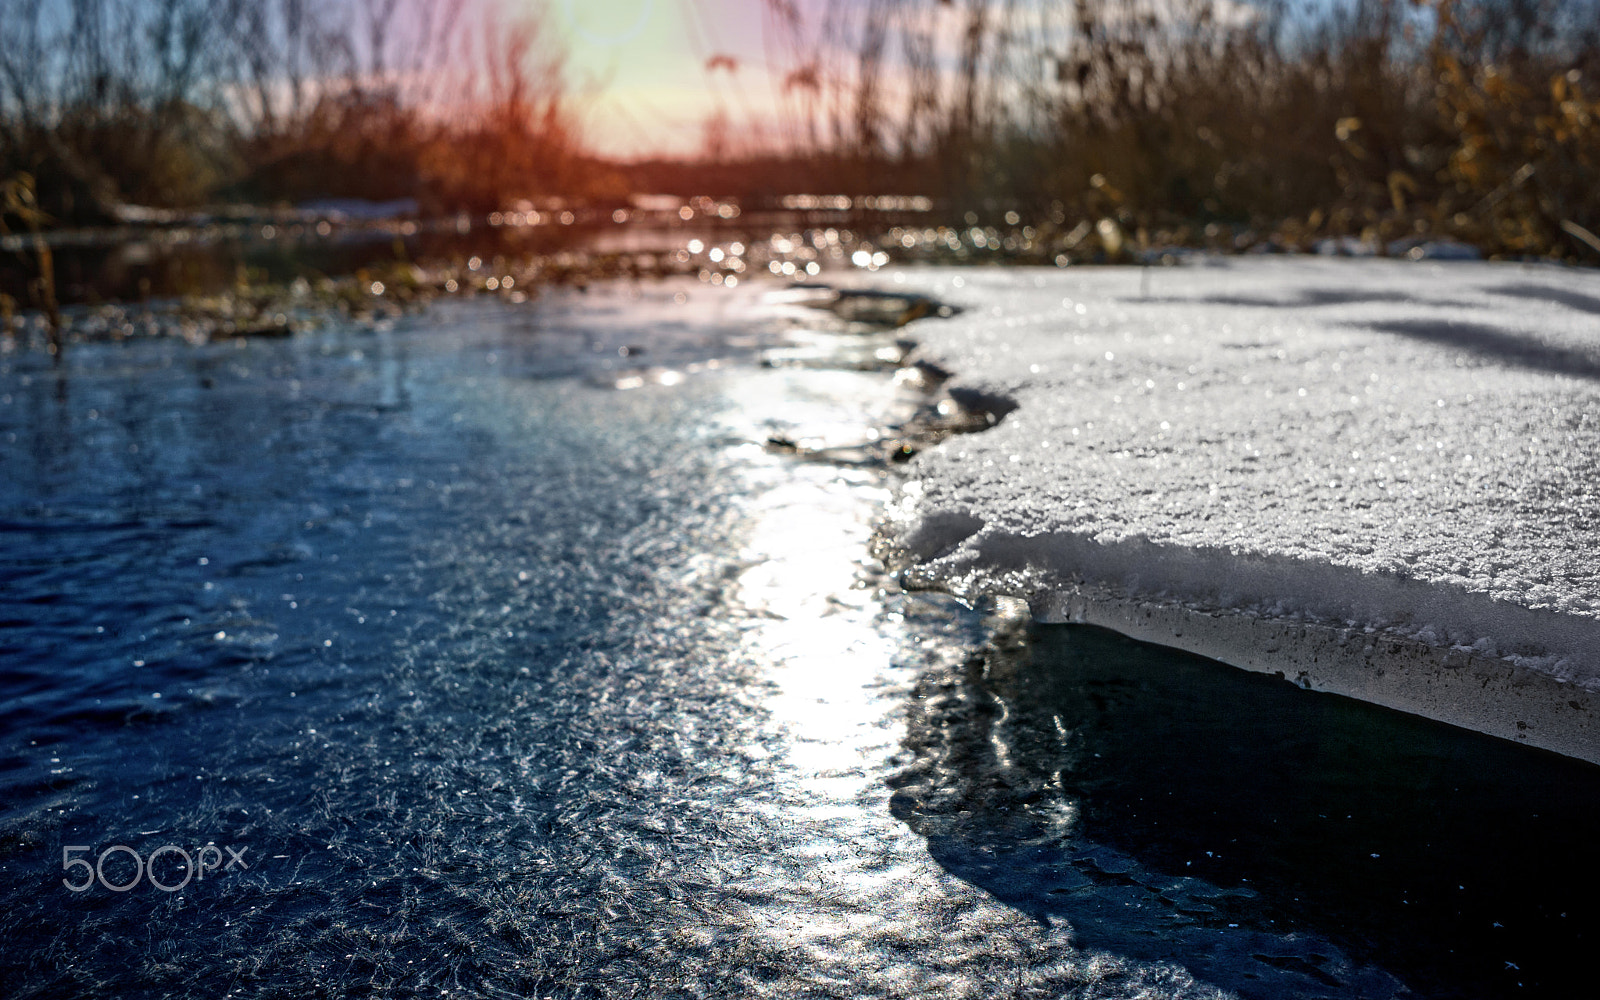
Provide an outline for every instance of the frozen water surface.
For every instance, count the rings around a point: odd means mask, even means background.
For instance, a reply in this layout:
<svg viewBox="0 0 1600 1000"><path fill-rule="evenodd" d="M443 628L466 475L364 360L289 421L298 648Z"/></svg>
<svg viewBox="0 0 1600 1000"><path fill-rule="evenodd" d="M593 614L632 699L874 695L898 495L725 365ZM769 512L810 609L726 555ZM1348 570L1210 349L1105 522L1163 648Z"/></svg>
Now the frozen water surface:
<svg viewBox="0 0 1600 1000"><path fill-rule="evenodd" d="M984 997L1019 983L1104 997L1219 995L1180 964L1083 946L943 869L889 807L888 777L902 767L903 703L923 672L947 669L984 635L978 619L951 600L898 597L868 561L868 539L887 495L883 470L804 461L765 445L778 436L825 448L855 446L907 409L886 372L817 367L826 337L750 288L730 292L684 282L553 294L533 309L465 302L381 331L339 330L275 341L77 346L59 369L31 354L0 358L0 991L4 996ZM246 864L167 893L143 880L125 892L67 889L62 849L80 844L114 886L136 877L130 854L209 844L244 848ZM851 369L861 348L892 350L892 337L833 336ZM177 886L184 867L169 850L158 877ZM803 347L807 365L763 366Z"/></svg>
<svg viewBox="0 0 1600 1000"><path fill-rule="evenodd" d="M1591 961L1598 877L1570 860L1593 845L1600 787L1591 767L1073 626L1024 627L1013 601L983 620L948 596L900 593L867 551L895 484L862 444L927 401L872 367L901 334L832 333L750 286L713 291L688 281L552 294L532 308L459 302L388 328L196 347L158 342L75 346L58 369L34 354L0 356L0 995L8 997L1065 997L1150 998L1561 994ZM145 881L118 894L63 866L63 849L78 846L119 886L135 876L129 854L207 845L243 849L247 864L165 893ZM1064 449L1026 403L991 432L953 440L932 457L929 499L960 497L945 526L999 517L1018 494L958 489L959 464L1024 428ZM1005 318L974 311L947 332L1000 362ZM1101 489L1105 516L1132 527L1153 501L1085 480L1056 490ZM1036 294L1032 278L966 273L967 289L932 271L955 298L993 280ZM1085 311L1099 353L1127 349L1096 325L1112 294ZM1080 418L1127 436L1115 406ZM170 850L153 874L175 886L184 873Z"/></svg>
<svg viewBox="0 0 1600 1000"><path fill-rule="evenodd" d="M1594 720L1600 671L1600 273L1540 266L1297 259L1230 259L1173 268L905 270L893 280L967 307L957 318L915 326L926 358L955 373L954 385L989 401L1001 418L990 431L950 439L917 458L897 537L919 563L912 578L936 586L1029 595L1041 620L1091 622L1249 667L1599 762L1600 732Z"/></svg>

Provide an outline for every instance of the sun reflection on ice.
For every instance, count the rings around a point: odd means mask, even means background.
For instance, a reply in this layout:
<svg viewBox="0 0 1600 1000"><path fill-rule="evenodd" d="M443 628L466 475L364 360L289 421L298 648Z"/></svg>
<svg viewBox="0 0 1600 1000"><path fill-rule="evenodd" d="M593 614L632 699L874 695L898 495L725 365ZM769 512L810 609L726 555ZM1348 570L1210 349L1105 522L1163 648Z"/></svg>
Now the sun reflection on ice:
<svg viewBox="0 0 1600 1000"><path fill-rule="evenodd" d="M750 917L786 947L804 947L825 965L854 964L875 930L904 932L921 896L945 878L916 835L890 815L885 778L902 734L898 703L911 679L895 662L907 641L904 620L884 607L879 582L864 570L873 524L889 494L878 471L802 463L748 447L747 543L739 555L734 600L750 621L743 643L749 661L759 664L770 691L762 699L779 754L781 783L769 807L792 833L783 859L774 859L766 905L756 906ZM860 400L870 393L883 395L883 383L858 373L807 373L803 380L784 379L786 422L834 445L866 439ZM749 400L754 413L772 413L771 397ZM752 424L743 433L764 438L762 428Z"/></svg>
<svg viewBox="0 0 1600 1000"><path fill-rule="evenodd" d="M736 464L748 479L745 546L737 558L732 600L747 617L742 652L759 670L777 779L771 799L747 805L784 830L784 850L763 860L744 900L750 929L781 949L805 953L799 964L872 986L872 994L948 989L963 978L947 961L980 960L996 940L1038 933L1025 919L951 876L930 856L924 839L892 814L888 779L899 766L905 707L917 674L912 663L931 642L942 656L960 656L961 641L909 620L867 562L871 533L892 493L879 470L802 462L746 443ZM860 373L807 371L797 378L775 373L786 425L800 436L842 446L863 440L874 415L863 414L862 399L893 397L887 378ZM771 383L733 411L769 415L776 411ZM764 439L771 426L754 418L738 432L747 441Z"/></svg>
<svg viewBox="0 0 1600 1000"><path fill-rule="evenodd" d="M775 723L791 741L787 754L801 784L811 790L838 778L861 781L863 754L888 750L894 734L884 728L884 707L871 687L896 652L898 641L871 592L861 588L856 571L869 540L873 503L859 492L869 477L821 468L763 496L743 559L749 566L738 577L739 599L761 622L746 639L755 659L769 664L769 677L780 692L767 701Z"/></svg>

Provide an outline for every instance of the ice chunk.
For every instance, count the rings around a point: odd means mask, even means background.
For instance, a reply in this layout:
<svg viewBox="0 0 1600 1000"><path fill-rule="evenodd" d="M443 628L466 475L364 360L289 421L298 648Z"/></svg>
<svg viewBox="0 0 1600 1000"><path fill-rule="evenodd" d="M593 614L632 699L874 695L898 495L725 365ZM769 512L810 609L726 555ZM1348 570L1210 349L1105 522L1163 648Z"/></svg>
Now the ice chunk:
<svg viewBox="0 0 1600 1000"><path fill-rule="evenodd" d="M913 547L919 583L1024 594L1042 618L1092 621L1246 666L1600 762L1600 465L1600 273L1539 265L1258 257L1171 268L961 270L909 268L899 284L966 307L958 317L913 325L923 358L955 374L949 388L1007 400L1016 408L986 431L950 439L916 459L921 490L900 533ZM982 526L952 543L950 525Z"/></svg>

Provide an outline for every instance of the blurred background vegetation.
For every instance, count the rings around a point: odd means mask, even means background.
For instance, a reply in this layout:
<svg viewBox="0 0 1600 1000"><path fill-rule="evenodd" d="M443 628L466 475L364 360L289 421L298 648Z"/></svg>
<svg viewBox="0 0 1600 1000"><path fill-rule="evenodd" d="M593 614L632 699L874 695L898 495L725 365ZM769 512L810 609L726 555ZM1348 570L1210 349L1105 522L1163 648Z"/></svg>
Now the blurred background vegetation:
<svg viewBox="0 0 1600 1000"><path fill-rule="evenodd" d="M0 177L29 176L39 209L55 220L82 224L111 221L114 205L189 208L223 202L292 203L315 198L418 199L423 211L497 208L505 195L570 189L575 141L559 56L534 6L475 0L0 0Z"/></svg>
<svg viewBox="0 0 1600 1000"><path fill-rule="evenodd" d="M825 0L823 16L796 0L765 0L781 48L791 151L809 156L822 186L863 193L885 187L937 197L953 209L991 217L998 206L1070 230L1090 220L1094 237L1112 231L1189 245L1232 239L1243 227L1290 245L1347 236L1381 248L1406 238L1452 236L1492 253L1600 259L1600 5L1594 0Z"/></svg>
<svg viewBox="0 0 1600 1000"><path fill-rule="evenodd" d="M294 204L317 198L415 199L421 215L492 211L519 198L551 196L602 203L653 190L749 199L803 191L864 195L920 195L932 199L940 222L1020 218L1063 245L1090 239L1111 250L1143 244L1308 246L1313 240L1349 238L1380 249L1407 240L1455 237L1493 254L1600 260L1600 0L764 0L769 69L785 110L780 123L710 122L702 160L605 163L585 153L560 53L541 4L472 0L0 0L0 178L27 187L28 220L11 213L10 228L112 222L122 204L173 210L225 203Z"/></svg>

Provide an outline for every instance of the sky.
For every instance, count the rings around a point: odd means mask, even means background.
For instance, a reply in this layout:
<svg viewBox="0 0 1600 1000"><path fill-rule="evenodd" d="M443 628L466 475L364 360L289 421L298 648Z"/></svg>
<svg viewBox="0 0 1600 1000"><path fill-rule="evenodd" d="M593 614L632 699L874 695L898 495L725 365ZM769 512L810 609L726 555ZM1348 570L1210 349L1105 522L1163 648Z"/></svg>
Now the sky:
<svg viewBox="0 0 1600 1000"><path fill-rule="evenodd" d="M734 132L747 131L753 122L772 119L773 100L764 62L761 0L549 0L550 16L568 51L568 78L584 97L585 140L599 153L626 158L651 154L694 154L702 149L707 118L722 108ZM735 69L720 60L714 72L706 68L713 56L732 56Z"/></svg>

